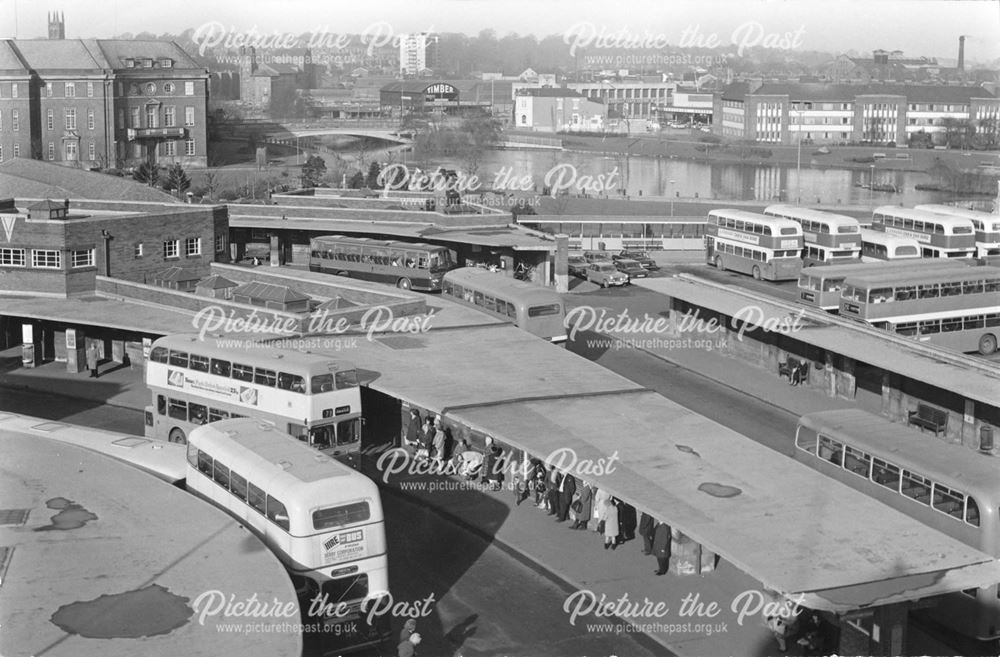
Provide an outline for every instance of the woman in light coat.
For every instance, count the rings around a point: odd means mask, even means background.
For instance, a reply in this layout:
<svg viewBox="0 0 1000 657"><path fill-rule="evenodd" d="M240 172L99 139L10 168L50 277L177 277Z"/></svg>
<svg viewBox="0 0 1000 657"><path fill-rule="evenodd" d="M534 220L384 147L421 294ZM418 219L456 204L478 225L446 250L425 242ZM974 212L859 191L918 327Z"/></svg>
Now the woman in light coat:
<svg viewBox="0 0 1000 657"><path fill-rule="evenodd" d="M609 497L607 492L595 486L594 489L593 514L593 519L596 521L595 526L595 530L600 521L605 519L605 510L607 501Z"/></svg>
<svg viewBox="0 0 1000 657"><path fill-rule="evenodd" d="M614 497L606 499L604 517L605 525L604 529L605 549L609 548L613 550L617 548L617 540L619 533L619 512Z"/></svg>

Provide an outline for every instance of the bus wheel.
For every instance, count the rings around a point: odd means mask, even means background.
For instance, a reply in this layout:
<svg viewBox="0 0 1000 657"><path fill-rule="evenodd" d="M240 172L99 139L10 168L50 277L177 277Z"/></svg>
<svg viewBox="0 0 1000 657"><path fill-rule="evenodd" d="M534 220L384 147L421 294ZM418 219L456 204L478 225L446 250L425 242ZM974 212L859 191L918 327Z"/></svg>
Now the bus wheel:
<svg viewBox="0 0 1000 657"><path fill-rule="evenodd" d="M409 278L403 277L397 281L397 287L401 289L408 290L412 289L412 283Z"/></svg>
<svg viewBox="0 0 1000 657"><path fill-rule="evenodd" d="M984 334L979 341L979 353L983 355L989 355L995 352L998 345L997 338L992 334Z"/></svg>
<svg viewBox="0 0 1000 657"><path fill-rule="evenodd" d="M760 270L758 266L754 266L752 269L752 275L754 279L759 280L761 279L761 274Z"/></svg>
<svg viewBox="0 0 1000 657"><path fill-rule="evenodd" d="M716 268L720 270L724 270L723 261L720 255L715 258L715 264Z"/></svg>
<svg viewBox="0 0 1000 657"><path fill-rule="evenodd" d="M175 428L170 431L169 438L169 442L174 443L183 444L187 444L186 437L184 431L179 428Z"/></svg>

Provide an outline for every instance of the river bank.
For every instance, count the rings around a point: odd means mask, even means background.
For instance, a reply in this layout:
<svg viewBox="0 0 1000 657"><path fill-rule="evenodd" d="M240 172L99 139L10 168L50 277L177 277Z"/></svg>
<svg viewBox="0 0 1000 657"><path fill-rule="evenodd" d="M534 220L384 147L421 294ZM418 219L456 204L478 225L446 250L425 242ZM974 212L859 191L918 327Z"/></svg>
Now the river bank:
<svg viewBox="0 0 1000 657"><path fill-rule="evenodd" d="M801 167L869 170L873 164L878 171L902 171L925 172L940 164L960 171L975 171L983 162L1000 166L1000 153L993 151L968 151L913 149L858 146L826 146L830 153L821 153L819 144L803 144L800 151L797 145L741 144L724 141L717 145L699 140L707 135L697 130L667 129L659 134L629 136L597 136L551 135L562 139L564 149L569 151L600 154L604 156L667 158L703 163L797 166L801 162ZM511 131L507 134L539 135L528 131ZM886 156L871 160L876 153ZM769 156L763 157L763 151L770 151Z"/></svg>

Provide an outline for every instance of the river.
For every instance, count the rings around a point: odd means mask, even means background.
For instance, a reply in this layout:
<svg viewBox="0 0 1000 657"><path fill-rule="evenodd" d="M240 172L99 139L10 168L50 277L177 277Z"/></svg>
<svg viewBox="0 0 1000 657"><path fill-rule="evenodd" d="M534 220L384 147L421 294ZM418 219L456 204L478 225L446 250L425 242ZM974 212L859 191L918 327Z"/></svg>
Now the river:
<svg viewBox="0 0 1000 657"><path fill-rule="evenodd" d="M773 202L778 201L836 205L864 205L901 204L907 206L956 200L953 194L916 190L915 185L934 181L927 173L907 171L879 171L878 166L855 170L813 166L804 158L800 169L794 165L697 162L678 159L624 155L608 156L594 152L525 150L492 150L484 153L478 167L478 177L484 190L493 188L496 181L530 178L530 189L541 192L547 175L551 184L559 175L571 194L582 192L577 186L603 179L608 189L587 191L612 196L624 193L631 197L666 197ZM380 149L367 152L367 159L402 161L413 167L411 154ZM899 192L873 191L864 187L870 184L873 176L876 186L894 186ZM445 160L434 164L461 171L465 168L461 162ZM343 149L347 159L357 151L347 147ZM980 202L992 200L984 197L970 197Z"/></svg>

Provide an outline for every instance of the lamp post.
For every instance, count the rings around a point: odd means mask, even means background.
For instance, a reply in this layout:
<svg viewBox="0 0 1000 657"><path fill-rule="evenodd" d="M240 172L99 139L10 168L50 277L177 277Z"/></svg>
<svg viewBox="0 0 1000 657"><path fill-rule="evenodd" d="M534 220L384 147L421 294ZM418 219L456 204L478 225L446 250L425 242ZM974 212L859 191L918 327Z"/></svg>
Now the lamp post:
<svg viewBox="0 0 1000 657"><path fill-rule="evenodd" d="M670 198L670 216L673 217L674 215L674 197L675 199L674 186L676 181L671 179L669 182L671 191Z"/></svg>
<svg viewBox="0 0 1000 657"><path fill-rule="evenodd" d="M802 129L802 115L803 111L800 109L796 111L798 128L797 129L797 158L796 181L796 204L801 204L801 151Z"/></svg>
<svg viewBox="0 0 1000 657"><path fill-rule="evenodd" d="M874 180L874 175L875 165L871 163L870 168L869 193L869 205L873 207Z"/></svg>

